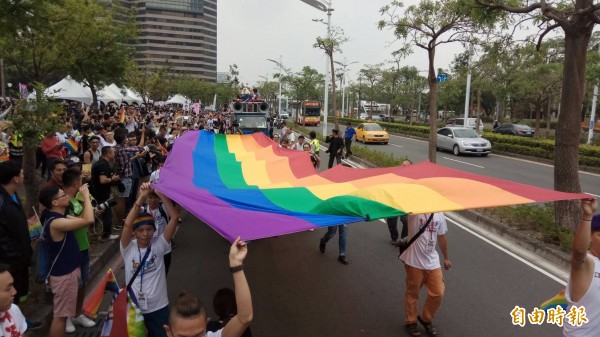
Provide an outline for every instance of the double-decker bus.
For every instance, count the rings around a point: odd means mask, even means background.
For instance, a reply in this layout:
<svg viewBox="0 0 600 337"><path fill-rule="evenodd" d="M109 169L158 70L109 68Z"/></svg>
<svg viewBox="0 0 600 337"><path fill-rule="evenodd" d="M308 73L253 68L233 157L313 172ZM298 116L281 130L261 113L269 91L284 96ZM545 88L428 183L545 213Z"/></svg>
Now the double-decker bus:
<svg viewBox="0 0 600 337"><path fill-rule="evenodd" d="M321 111L321 107L320 102L316 101L299 101L294 112L294 123L304 126L319 126L320 122Z"/></svg>

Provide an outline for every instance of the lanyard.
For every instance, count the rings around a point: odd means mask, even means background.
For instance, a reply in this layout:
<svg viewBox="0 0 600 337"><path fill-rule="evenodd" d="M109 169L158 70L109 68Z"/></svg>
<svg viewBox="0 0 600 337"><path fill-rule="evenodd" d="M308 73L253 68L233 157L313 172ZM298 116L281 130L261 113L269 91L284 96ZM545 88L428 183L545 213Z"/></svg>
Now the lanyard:
<svg viewBox="0 0 600 337"><path fill-rule="evenodd" d="M149 245L145 254L143 258L139 246L137 247L138 249L139 256L140 260L140 264L138 268L139 269L140 277L140 293L143 293L143 283L144 269L147 263L147 258L151 249L151 246Z"/></svg>

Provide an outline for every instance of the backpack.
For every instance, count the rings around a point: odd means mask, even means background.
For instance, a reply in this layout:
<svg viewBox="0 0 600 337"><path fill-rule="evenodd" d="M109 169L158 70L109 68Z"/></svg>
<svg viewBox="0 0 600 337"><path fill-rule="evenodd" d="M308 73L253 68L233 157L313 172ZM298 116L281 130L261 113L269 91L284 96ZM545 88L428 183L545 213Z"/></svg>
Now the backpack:
<svg viewBox="0 0 600 337"><path fill-rule="evenodd" d="M66 242L66 236L64 239L61 247L55 259L52 262L50 255L48 240L45 236L46 234L45 230L47 225L52 221L56 219L55 217L49 217L44 223L40 237L36 246L34 250L35 262L35 274L34 279L36 283L41 284L47 283L47 281L54 266L59 256L63 249Z"/></svg>

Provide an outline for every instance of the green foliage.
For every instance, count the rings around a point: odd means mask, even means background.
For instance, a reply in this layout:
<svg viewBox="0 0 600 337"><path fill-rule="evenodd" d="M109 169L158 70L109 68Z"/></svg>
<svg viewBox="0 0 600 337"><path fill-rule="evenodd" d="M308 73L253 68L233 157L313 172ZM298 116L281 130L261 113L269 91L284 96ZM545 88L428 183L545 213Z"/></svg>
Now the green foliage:
<svg viewBox="0 0 600 337"><path fill-rule="evenodd" d="M319 73L316 69L305 65L300 72L294 73L287 71L285 76L282 77L282 81L291 87L290 96L298 100L315 99L319 97L320 93L318 86L324 84L324 75Z"/></svg>
<svg viewBox="0 0 600 337"><path fill-rule="evenodd" d="M537 238L549 243L558 245L562 250L567 251L571 249L574 235L573 231L569 229L561 227L555 220L555 210L554 203L547 203L543 205L524 205L505 207L500 207L478 210L499 220L514 228L521 230L532 231L537 234Z"/></svg>

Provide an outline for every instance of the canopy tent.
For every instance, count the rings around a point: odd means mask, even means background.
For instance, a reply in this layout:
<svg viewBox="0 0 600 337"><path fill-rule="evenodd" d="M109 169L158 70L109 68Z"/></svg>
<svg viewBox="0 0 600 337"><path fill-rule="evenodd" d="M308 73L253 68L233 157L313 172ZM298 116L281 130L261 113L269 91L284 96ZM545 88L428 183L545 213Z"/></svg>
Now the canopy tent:
<svg viewBox="0 0 600 337"><path fill-rule="evenodd" d="M161 171L160 180L153 186L201 219L231 242L239 235L244 241L298 232L327 226L394 217L406 214L418 214L561 200L590 198L585 194L565 193L459 171L427 162L401 167L366 169L354 169L340 165L320 173L316 173L307 152L279 148L277 144L261 133L249 135L224 135L201 131L189 131L179 138Z"/></svg>
<svg viewBox="0 0 600 337"><path fill-rule="evenodd" d="M101 103L107 104L110 102L114 102L120 105L123 100L123 96L120 92L120 89L117 87L114 88L110 86L105 86L105 87L98 91L97 93L98 101L103 102Z"/></svg>
<svg viewBox="0 0 600 337"><path fill-rule="evenodd" d="M177 94L175 95L166 101L166 104L178 104L183 105L189 102L189 99L179 94Z"/></svg>
<svg viewBox="0 0 600 337"><path fill-rule="evenodd" d="M125 95L122 100L130 104L137 103L137 104L141 104L144 102L142 96L139 94L126 87L124 87L125 93Z"/></svg>
<svg viewBox="0 0 600 337"><path fill-rule="evenodd" d="M90 88L74 80L69 76L50 87L45 90L45 94L50 97L57 99L61 99L77 101L89 105L92 103L92 94Z"/></svg>

